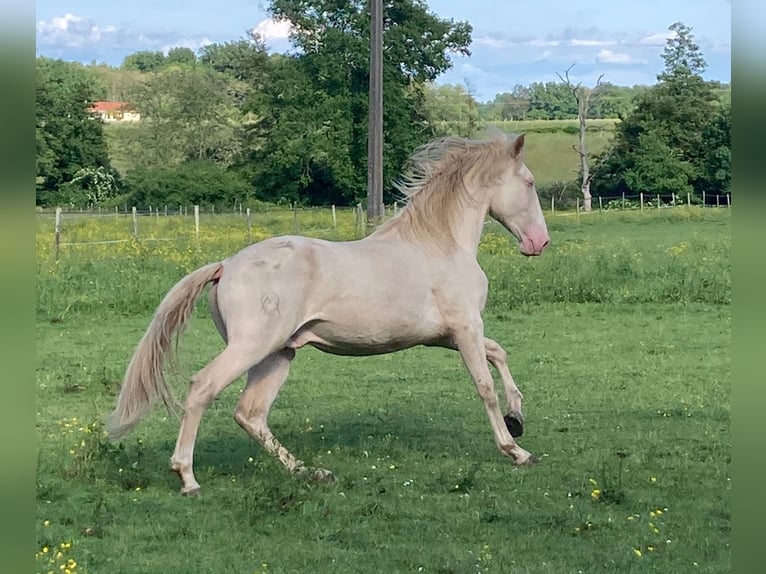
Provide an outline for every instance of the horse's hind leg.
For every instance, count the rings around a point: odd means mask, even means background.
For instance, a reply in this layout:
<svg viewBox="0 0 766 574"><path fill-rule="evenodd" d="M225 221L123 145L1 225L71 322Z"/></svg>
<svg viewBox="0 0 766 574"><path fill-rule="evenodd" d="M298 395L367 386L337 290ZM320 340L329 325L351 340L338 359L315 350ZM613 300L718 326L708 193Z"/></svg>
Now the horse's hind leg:
<svg viewBox="0 0 766 574"><path fill-rule="evenodd" d="M285 348L270 356L249 370L247 385L235 409L234 417L238 424L269 453L279 459L291 473L304 473L311 472L314 479L324 481L334 481L334 475L329 471L322 469L308 469L302 461L296 459L275 437L268 426L268 416L270 408L287 378L291 362L295 355L295 349Z"/></svg>
<svg viewBox="0 0 766 574"><path fill-rule="evenodd" d="M507 353L504 348L495 341L485 336L484 341L485 350L487 358L495 368L500 376L504 386L506 399L508 407L508 412L504 418L505 423L509 431L513 437L520 437L523 433L524 420L522 412L522 406L523 396L514 381L510 372L507 362Z"/></svg>
<svg viewBox="0 0 766 574"><path fill-rule="evenodd" d="M229 345L205 367L192 377L189 393L185 403L184 412L174 453L171 458L171 469L177 472L181 478L183 494L198 494L200 486L193 475L193 454L195 441L201 418L206 409L219 393L252 366L262 360L263 356L255 356L251 348Z"/></svg>

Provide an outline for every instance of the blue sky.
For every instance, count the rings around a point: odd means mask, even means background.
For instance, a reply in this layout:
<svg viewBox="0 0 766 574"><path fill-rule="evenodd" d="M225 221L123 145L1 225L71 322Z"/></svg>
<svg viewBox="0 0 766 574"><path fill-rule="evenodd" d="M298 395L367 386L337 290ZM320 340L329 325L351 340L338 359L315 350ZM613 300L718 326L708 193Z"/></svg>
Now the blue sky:
<svg viewBox="0 0 766 574"><path fill-rule="evenodd" d="M473 26L472 56L453 58L454 68L439 78L440 83L466 83L481 102L516 85L558 80L557 74L574 64L569 76L589 86L602 73L605 81L620 85L652 84L663 67L661 56L669 25L679 20L690 26L707 62L706 78L731 82L731 0L431 0L426 3L439 17L470 21ZM116 2L100 0L36 0L36 39L38 55L88 63L94 61L119 65L125 56L139 50L163 50L182 45L196 50L207 43L232 41L244 37L247 30L258 29L272 51L288 51L287 26L271 21L262 0L163 0Z"/></svg>

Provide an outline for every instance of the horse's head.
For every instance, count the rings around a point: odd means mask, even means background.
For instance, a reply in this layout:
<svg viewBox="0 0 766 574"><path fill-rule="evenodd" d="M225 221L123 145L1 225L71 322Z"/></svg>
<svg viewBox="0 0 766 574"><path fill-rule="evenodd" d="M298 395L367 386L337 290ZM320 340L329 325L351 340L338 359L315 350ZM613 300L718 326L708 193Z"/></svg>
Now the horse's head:
<svg viewBox="0 0 766 574"><path fill-rule="evenodd" d="M489 210L490 215L504 226L519 241L519 249L522 254L529 256L541 254L550 239L535 185L534 178L531 172L524 163L524 134L508 140L509 167L491 192Z"/></svg>

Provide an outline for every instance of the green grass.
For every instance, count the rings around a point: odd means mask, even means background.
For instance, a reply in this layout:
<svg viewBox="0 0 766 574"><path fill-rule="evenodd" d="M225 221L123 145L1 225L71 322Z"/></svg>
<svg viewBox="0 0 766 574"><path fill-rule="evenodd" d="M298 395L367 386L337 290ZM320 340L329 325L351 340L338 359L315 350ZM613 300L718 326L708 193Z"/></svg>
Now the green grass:
<svg viewBox="0 0 766 574"><path fill-rule="evenodd" d="M203 419L195 462L204 495L196 500L180 497L178 479L167 471L178 423L158 407L122 444L109 445L100 433L100 421L113 406L122 372L157 303L186 267L221 254L238 241L220 217L220 243L213 228L198 249L176 261L185 246L143 247L133 255L100 247L63 249L58 263L51 262L46 226L38 243L37 424L39 457L37 529L40 573L71 557L80 572L166 573L419 572L447 573L728 572L730 557L730 221L728 211L691 209L647 213L557 217L548 221L553 243L541 258L521 258L507 234L490 225L480 255L491 281L485 331L508 348L510 367L525 396L526 432L519 443L543 459L540 465L517 470L496 451L482 405L456 353L420 348L382 357L339 358L308 349L301 351L271 416L272 430L300 459L332 469L340 480L334 485L315 485L291 477L240 430L230 416L242 385L227 388ZM180 394L187 378L222 347L202 305L180 345L180 372L171 377ZM60 543L72 544L55 559Z"/></svg>

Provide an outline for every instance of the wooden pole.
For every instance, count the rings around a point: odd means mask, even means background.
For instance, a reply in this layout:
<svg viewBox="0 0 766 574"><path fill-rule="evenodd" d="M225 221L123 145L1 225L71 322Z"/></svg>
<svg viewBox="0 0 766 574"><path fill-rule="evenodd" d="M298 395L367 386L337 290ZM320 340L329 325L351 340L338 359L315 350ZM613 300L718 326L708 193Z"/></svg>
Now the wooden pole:
<svg viewBox="0 0 766 574"><path fill-rule="evenodd" d="M731 208L731 202L730 193L728 193L726 194L727 202L727 207Z"/></svg>
<svg viewBox="0 0 766 574"><path fill-rule="evenodd" d="M660 196L661 195L657 194L657 209L660 209Z"/></svg>
<svg viewBox="0 0 766 574"><path fill-rule="evenodd" d="M553 196L551 196L551 213L552 215L555 214L555 197Z"/></svg>
<svg viewBox="0 0 766 574"><path fill-rule="evenodd" d="M644 201L643 192L640 192L640 209L643 214L644 208Z"/></svg>
<svg viewBox="0 0 766 574"><path fill-rule="evenodd" d="M334 204L331 207L332 213L333 230L337 230L337 225L336 208Z"/></svg>
<svg viewBox="0 0 766 574"><path fill-rule="evenodd" d="M368 165L367 220L377 223L384 215L383 196L383 171L382 167L383 155L383 75L382 71L383 47L383 0L370 0L371 23L368 127Z"/></svg>
<svg viewBox="0 0 766 574"><path fill-rule="evenodd" d="M200 225L199 218L199 205L194 204L194 209L195 231L195 235L198 240L199 238Z"/></svg>
<svg viewBox="0 0 766 574"><path fill-rule="evenodd" d="M691 206L691 194L689 193L687 193L687 206Z"/></svg>
<svg viewBox="0 0 766 574"><path fill-rule="evenodd" d="M252 228L251 215L251 211L249 207L246 210L247 225L248 231L248 241L252 243Z"/></svg>
<svg viewBox="0 0 766 574"><path fill-rule="evenodd" d="M622 195L622 210L626 209L625 208L625 194L623 190Z"/></svg>
<svg viewBox="0 0 766 574"><path fill-rule="evenodd" d="M702 207L705 207L706 205L706 193L703 189L702 194Z"/></svg>
<svg viewBox="0 0 766 574"><path fill-rule="evenodd" d="M598 197L599 205L599 211L601 211L603 210L602 203L602 196L599 195Z"/></svg>
<svg viewBox="0 0 766 574"><path fill-rule="evenodd" d="M719 196L720 198L719 194L716 194L716 207L720 207L720 203Z"/></svg>
<svg viewBox="0 0 766 574"><path fill-rule="evenodd" d="M133 206L132 209L133 231L134 237L138 239L138 230L137 215L137 211L135 206Z"/></svg>
<svg viewBox="0 0 766 574"><path fill-rule="evenodd" d="M55 214L55 231L54 240L55 252L55 256L57 259L59 255L60 245L60 237L61 227L62 211L61 207L57 207Z"/></svg>

